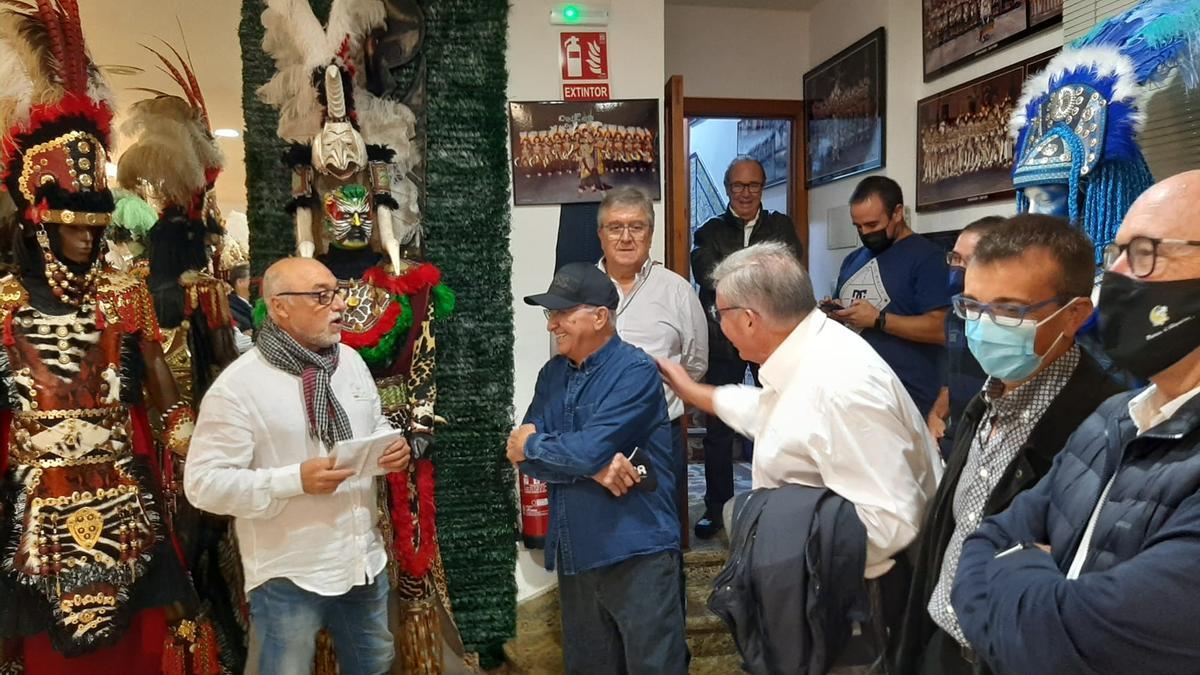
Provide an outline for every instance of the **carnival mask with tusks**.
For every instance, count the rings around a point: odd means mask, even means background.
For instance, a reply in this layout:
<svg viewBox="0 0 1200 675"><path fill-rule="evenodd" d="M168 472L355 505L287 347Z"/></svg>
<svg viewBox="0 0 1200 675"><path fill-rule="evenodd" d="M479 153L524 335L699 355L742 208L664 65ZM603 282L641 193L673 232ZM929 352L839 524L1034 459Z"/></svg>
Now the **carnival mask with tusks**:
<svg viewBox="0 0 1200 675"><path fill-rule="evenodd" d="M325 68L325 89L327 105L325 120L321 133L312 142L312 164L320 171L342 180L349 178L363 169L367 162L366 146L362 137L351 123L347 112L341 74L337 66L331 64Z"/></svg>
<svg viewBox="0 0 1200 675"><path fill-rule="evenodd" d="M366 188L356 184L350 184L335 189L326 194L324 199L325 215L325 227L332 240L332 245L338 248L356 250L369 246L373 223L371 205Z"/></svg>

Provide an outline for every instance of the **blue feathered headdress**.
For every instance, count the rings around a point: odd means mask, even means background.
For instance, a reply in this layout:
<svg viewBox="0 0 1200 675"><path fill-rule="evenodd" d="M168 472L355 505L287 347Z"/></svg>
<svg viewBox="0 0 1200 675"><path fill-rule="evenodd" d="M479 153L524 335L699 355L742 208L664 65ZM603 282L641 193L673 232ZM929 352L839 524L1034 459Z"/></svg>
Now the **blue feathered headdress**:
<svg viewBox="0 0 1200 675"><path fill-rule="evenodd" d="M1098 263L1102 248L1111 241L1130 204L1154 181L1135 139L1145 123L1145 107L1151 93L1177 71L1188 89L1198 85L1197 67L1200 62L1200 0L1148 0L1121 14L1110 18L1064 48L1043 71L1027 80L1009 127L1016 140L1016 158L1012 175L1020 212L1029 209L1023 190L1030 186L1055 184L1068 186L1069 219L1081 225L1096 245Z"/></svg>

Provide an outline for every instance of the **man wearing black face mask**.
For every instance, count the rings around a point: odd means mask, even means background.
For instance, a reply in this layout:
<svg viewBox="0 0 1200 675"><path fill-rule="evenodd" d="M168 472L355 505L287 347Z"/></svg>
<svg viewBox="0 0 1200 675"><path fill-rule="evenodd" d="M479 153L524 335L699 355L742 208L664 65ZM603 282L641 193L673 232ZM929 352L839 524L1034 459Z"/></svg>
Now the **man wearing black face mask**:
<svg viewBox="0 0 1200 675"><path fill-rule="evenodd" d="M1072 434L1044 480L1015 499L1008 510L983 522L964 542L951 601L963 633L977 653L994 671L1008 673L1146 672L1195 672L1200 655L1200 578L1193 569L1200 556L1200 397L1200 229L1194 215L1195 195L1200 189L1200 170L1166 179L1141 195L1130 209L1108 253L1099 299L1101 334L1106 351L1117 365L1152 382L1148 388L1111 397Z"/></svg>
<svg viewBox="0 0 1200 675"><path fill-rule="evenodd" d="M949 304L946 263L942 250L924 237L913 233L905 221L902 193L897 182L882 176L871 176L859 182L850 200L851 216L863 244L843 261L838 277L835 300L821 303L829 316L858 331L897 374L922 415L928 415L939 392L945 340L944 324Z"/></svg>

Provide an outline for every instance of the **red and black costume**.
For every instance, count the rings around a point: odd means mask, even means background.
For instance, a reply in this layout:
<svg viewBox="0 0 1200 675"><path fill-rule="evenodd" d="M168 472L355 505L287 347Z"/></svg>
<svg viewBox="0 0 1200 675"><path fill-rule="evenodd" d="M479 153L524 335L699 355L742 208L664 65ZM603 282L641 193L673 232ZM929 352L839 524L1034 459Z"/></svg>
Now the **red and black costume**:
<svg viewBox="0 0 1200 675"><path fill-rule="evenodd" d="M190 620L195 595L164 515L164 503L174 499L172 473L190 438L191 409L181 402L162 355L159 330L148 288L131 276L104 270L99 261L101 234L110 220L114 202L106 183L107 144L111 111L104 84L86 55L75 1L41 0L36 6L10 0L0 12L0 61L10 66L0 72L0 119L6 132L2 149L3 187L16 208L21 228L15 251L20 274L0 281L0 670L53 675L60 673L213 673L216 665L211 630ZM142 391L162 410L163 443L154 443Z"/></svg>

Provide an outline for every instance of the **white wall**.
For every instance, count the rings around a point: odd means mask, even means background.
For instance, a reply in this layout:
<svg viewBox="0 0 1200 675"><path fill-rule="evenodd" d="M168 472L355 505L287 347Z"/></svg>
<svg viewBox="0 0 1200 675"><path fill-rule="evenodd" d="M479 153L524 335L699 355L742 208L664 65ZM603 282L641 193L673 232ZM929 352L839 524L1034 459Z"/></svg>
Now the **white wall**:
<svg viewBox="0 0 1200 675"><path fill-rule="evenodd" d="M1062 27L1052 28L926 84L922 77L921 2L878 0L823 0L810 11L809 61L814 67L882 25L887 27L887 75L886 166L879 173L891 177L900 184L907 202L915 205L916 175L916 101L989 73L1001 67L1050 50L1062 44ZM827 289L832 282L842 260L852 249L826 250L826 218L828 209L845 205L856 183L868 174L861 174L809 191L810 245L810 269L816 290ZM947 211L913 215L913 228L919 232L954 230L984 215L1012 215L1014 206L1008 200Z"/></svg>
<svg viewBox="0 0 1200 675"><path fill-rule="evenodd" d="M515 394L513 404L517 419L521 417L532 398L537 372L548 358L549 343L541 310L523 304L523 296L545 291L553 275L559 206L522 206L513 208L510 247L513 263ZM610 0L610 24L605 28L584 27L579 30L607 30L612 98L657 98L661 100L666 78L663 57L664 13L663 0ZM510 8L507 59L509 73L508 92L509 100L556 100L562 98L557 57L559 33L567 28L549 25L549 12L556 3L551 0L513 0ZM541 562L522 550L518 564L518 601L531 597L553 585L553 577L532 563ZM661 261L665 245L660 236L653 244L651 256ZM656 203L656 220L663 221L662 203Z"/></svg>
<svg viewBox="0 0 1200 675"><path fill-rule="evenodd" d="M737 119L726 119L708 118L689 125L689 138L688 143L689 151L698 154L718 190L722 191L723 174L727 166L737 155Z"/></svg>
<svg viewBox="0 0 1200 675"><path fill-rule="evenodd" d="M803 95L802 77L809 64L809 14L803 11L754 9L671 4L666 7L665 61L667 75L683 75L685 96L694 97L800 99Z"/></svg>

